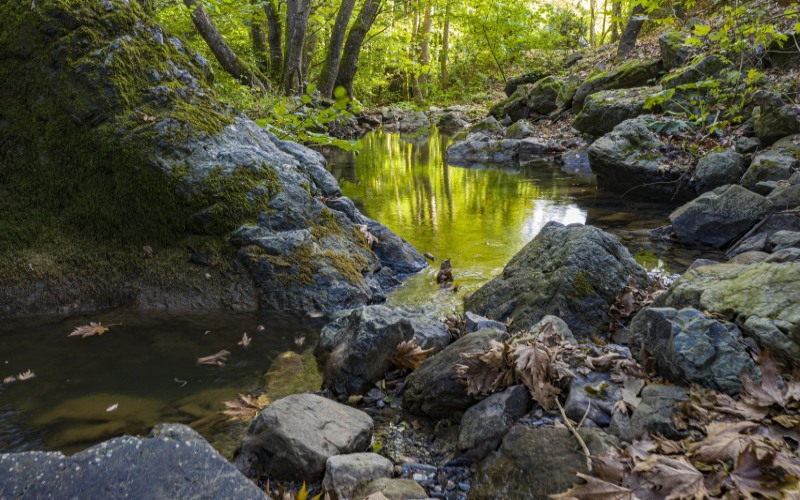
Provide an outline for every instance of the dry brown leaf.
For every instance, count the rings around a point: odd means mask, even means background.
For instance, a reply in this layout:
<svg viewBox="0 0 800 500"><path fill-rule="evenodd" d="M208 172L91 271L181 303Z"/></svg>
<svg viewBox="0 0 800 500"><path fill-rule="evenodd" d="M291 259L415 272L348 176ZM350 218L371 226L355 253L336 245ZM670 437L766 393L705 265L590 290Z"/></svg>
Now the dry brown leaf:
<svg viewBox="0 0 800 500"><path fill-rule="evenodd" d="M108 327L104 326L99 322L91 322L87 325L77 326L74 331L67 336L71 337L74 336L87 337L95 335L101 335L108 331Z"/></svg>
<svg viewBox="0 0 800 500"><path fill-rule="evenodd" d="M743 373L741 378L743 389L740 395L740 400L744 403L751 406L765 408L776 404L784 409L786 405L785 396L786 386L781 390L782 381L778 364L766 351L760 361L760 366L762 377L761 384L759 384Z"/></svg>
<svg viewBox="0 0 800 500"><path fill-rule="evenodd" d="M552 353L545 347L540 344L519 344L515 346L513 357L516 373L529 390L533 399L539 403L543 408L548 409L555 407L555 400L562 390L553 383L557 381L554 376L556 370L552 366Z"/></svg>
<svg viewBox="0 0 800 500"><path fill-rule="evenodd" d="M731 473L730 478L738 492L745 494L745 498L797 498L798 477L789 471L798 469L795 464L784 461L780 462L790 470L776 464L776 455L764 456L759 457L759 454L755 448L747 447L737 458L734 469Z"/></svg>
<svg viewBox="0 0 800 500"><path fill-rule="evenodd" d="M225 408L221 413L229 417L229 420L236 420L249 421L255 418L258 411L269 404L270 402L267 396L263 394L256 397L248 395L240 394L235 399L223 402Z"/></svg>
<svg viewBox="0 0 800 500"><path fill-rule="evenodd" d="M598 478L580 473L575 474L586 482L584 484L576 485L561 494L554 495L550 495L550 499L557 500L630 500L634 499L632 490L617 485Z"/></svg>
<svg viewBox="0 0 800 500"><path fill-rule="evenodd" d="M397 346L395 354L390 358L390 362L396 367L413 371L417 369L433 351L433 348L423 350L420 346L417 345L416 340L412 338L411 340L402 342Z"/></svg>
<svg viewBox="0 0 800 500"><path fill-rule="evenodd" d="M732 423L713 423L707 426L707 437L701 441L689 446L689 456L692 460L706 463L723 462L727 460L734 460L738 457L742 450L752 444L753 438L742 433L754 430L759 425L749 421L741 421Z"/></svg>
<svg viewBox="0 0 800 500"><path fill-rule="evenodd" d="M16 379L19 381L23 381L28 380L35 377L35 373L31 370L29 369L16 375Z"/></svg>
<svg viewBox="0 0 800 500"><path fill-rule="evenodd" d="M456 365L455 369L457 374L466 385L468 394L476 396L487 395L494 391L503 389L514 382L513 363L510 359L510 345L491 340L485 352L471 353L462 353L460 356L464 364Z"/></svg>
<svg viewBox="0 0 800 500"><path fill-rule="evenodd" d="M650 457L652 453L656 448L657 446L655 442L650 440L640 440L629 444L623 452L636 463L645 460Z"/></svg>
<svg viewBox="0 0 800 500"><path fill-rule="evenodd" d="M199 365L219 366L220 367L224 366L227 359L231 353L226 350L222 350L214 354L209 356L198 358L197 363Z"/></svg>
<svg viewBox="0 0 800 500"><path fill-rule="evenodd" d="M13 376L8 376L3 379L3 383L6 384L10 384L17 381L17 380L16 376L15 376L11 375Z"/></svg>
<svg viewBox="0 0 800 500"><path fill-rule="evenodd" d="M379 240L370 232L367 225L359 224L361 225L356 225L364 238L366 243L369 248L372 248L374 245L379 244Z"/></svg>
<svg viewBox="0 0 800 500"><path fill-rule="evenodd" d="M248 337L246 331L243 335L242 340L236 344L247 348L251 344L252 340L252 338Z"/></svg>
<svg viewBox="0 0 800 500"><path fill-rule="evenodd" d="M445 284L453 281L452 266L449 258L441 261L440 269L436 277L436 284Z"/></svg>
<svg viewBox="0 0 800 500"><path fill-rule="evenodd" d="M699 471L683 457L669 457L661 455L652 455L644 461L637 463L633 469L634 473L638 475L642 482L639 486L658 492L668 500L676 499L685 500L695 499L699 500L708 498L708 493L705 488L703 474Z"/></svg>
<svg viewBox="0 0 800 500"><path fill-rule="evenodd" d="M592 456L592 473L601 479L617 484L621 483L626 473L630 470L631 462L628 458L622 456L619 449L611 449Z"/></svg>

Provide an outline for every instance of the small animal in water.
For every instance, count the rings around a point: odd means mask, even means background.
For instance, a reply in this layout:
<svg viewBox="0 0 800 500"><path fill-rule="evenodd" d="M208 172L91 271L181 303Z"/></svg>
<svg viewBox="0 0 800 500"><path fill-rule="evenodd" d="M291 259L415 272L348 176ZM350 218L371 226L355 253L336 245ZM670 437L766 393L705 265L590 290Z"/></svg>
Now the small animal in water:
<svg viewBox="0 0 800 500"><path fill-rule="evenodd" d="M449 258L442 261L439 272L437 273L436 280L437 284L444 284L449 283L453 281L452 268Z"/></svg>

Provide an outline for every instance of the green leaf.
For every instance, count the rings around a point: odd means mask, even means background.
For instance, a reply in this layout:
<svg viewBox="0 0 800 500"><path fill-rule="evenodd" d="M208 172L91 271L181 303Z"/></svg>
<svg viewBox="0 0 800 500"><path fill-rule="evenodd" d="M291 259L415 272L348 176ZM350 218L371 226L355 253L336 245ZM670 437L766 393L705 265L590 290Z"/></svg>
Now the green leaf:
<svg viewBox="0 0 800 500"><path fill-rule="evenodd" d="M309 84L306 89L306 94L308 95L312 95L317 89L317 85L312 83L313 84Z"/></svg>
<svg viewBox="0 0 800 500"><path fill-rule="evenodd" d="M694 28L694 33L695 35L700 37L708 35L711 31L711 27L706 25L696 25Z"/></svg>
<svg viewBox="0 0 800 500"><path fill-rule="evenodd" d="M348 93L344 86L339 86L334 89L333 95L336 100L344 99L348 97Z"/></svg>
<svg viewBox="0 0 800 500"><path fill-rule="evenodd" d="M301 101L302 103L307 104L311 102L311 98L308 94L304 94L303 96L302 94Z"/></svg>

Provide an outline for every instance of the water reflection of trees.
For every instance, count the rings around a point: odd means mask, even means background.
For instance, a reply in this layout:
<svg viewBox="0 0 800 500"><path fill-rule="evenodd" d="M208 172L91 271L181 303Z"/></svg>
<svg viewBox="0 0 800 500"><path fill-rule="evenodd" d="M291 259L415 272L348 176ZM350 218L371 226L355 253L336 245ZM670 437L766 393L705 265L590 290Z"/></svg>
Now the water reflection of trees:
<svg viewBox="0 0 800 500"><path fill-rule="evenodd" d="M433 130L427 142L406 143L398 134L373 133L364 138L361 154L342 152L332 155L331 171L340 180L344 193L362 204L367 215L381 221L423 251L430 251L439 256L461 257L461 266L474 265L493 269L502 265L548 221L581 222L586 215L572 202L573 182L555 169L545 168L530 169L522 173L494 168L472 169L448 166L443 157L450 140Z"/></svg>

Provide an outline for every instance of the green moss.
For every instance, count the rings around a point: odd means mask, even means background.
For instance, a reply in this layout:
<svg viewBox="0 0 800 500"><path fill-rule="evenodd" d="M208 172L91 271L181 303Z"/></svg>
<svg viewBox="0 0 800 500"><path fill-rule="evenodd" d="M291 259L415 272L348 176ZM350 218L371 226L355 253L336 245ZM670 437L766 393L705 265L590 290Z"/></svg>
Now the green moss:
<svg viewBox="0 0 800 500"><path fill-rule="evenodd" d="M317 222L311 224L311 233L319 240L331 236L342 235L344 234L337 218L328 208L323 207L318 216L317 217Z"/></svg>
<svg viewBox="0 0 800 500"><path fill-rule="evenodd" d="M580 298L590 296L595 292L587 273L581 271L576 273L572 281L572 294L576 297Z"/></svg>
<svg viewBox="0 0 800 500"><path fill-rule="evenodd" d="M323 251L322 256L327 259L348 282L353 283L359 283L365 281L362 272L367 269L369 262L365 257L359 254L349 254L345 255L329 251Z"/></svg>

